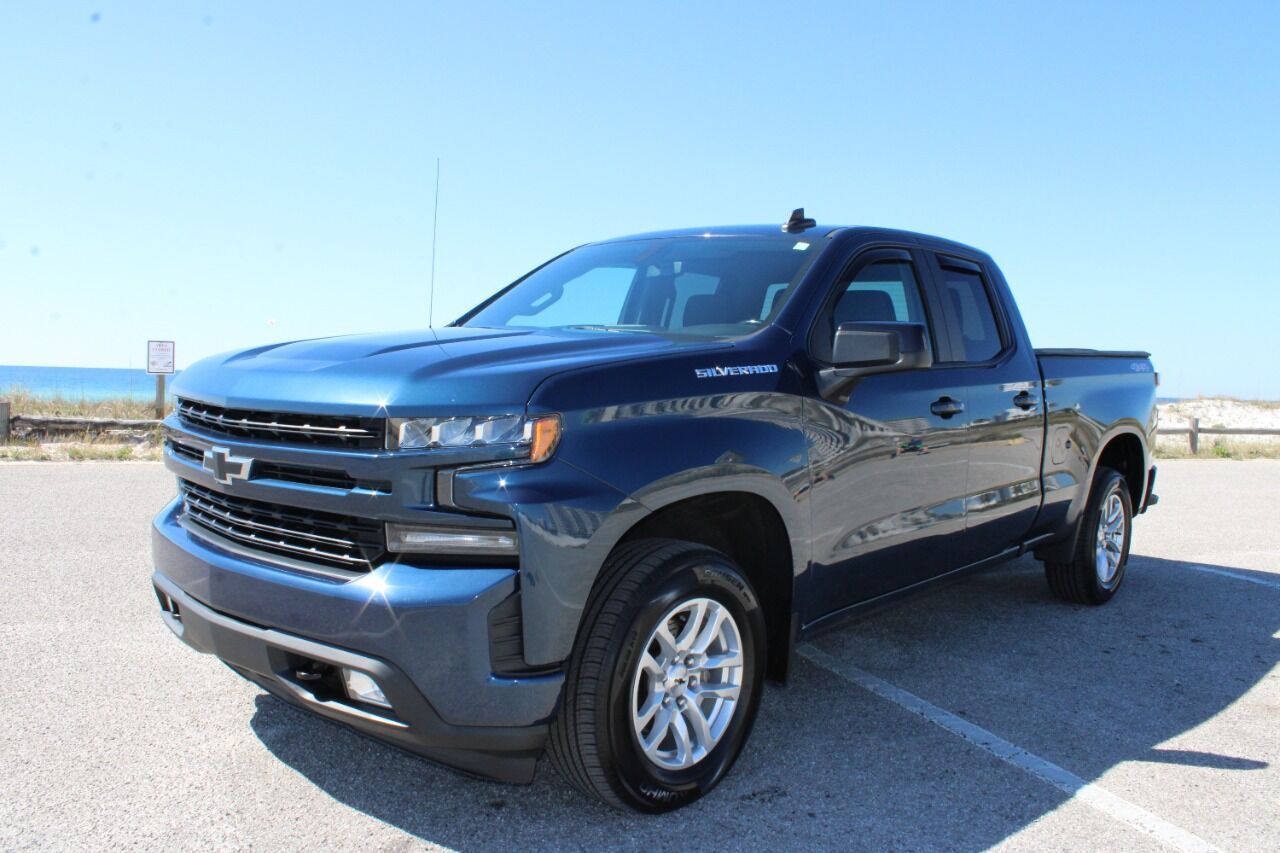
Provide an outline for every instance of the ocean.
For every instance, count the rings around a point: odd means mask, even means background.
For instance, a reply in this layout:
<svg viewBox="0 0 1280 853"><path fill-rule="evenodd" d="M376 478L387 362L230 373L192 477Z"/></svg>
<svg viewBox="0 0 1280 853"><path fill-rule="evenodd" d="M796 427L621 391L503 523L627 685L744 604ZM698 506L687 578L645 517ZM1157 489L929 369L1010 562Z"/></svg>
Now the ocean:
<svg viewBox="0 0 1280 853"><path fill-rule="evenodd" d="M10 389L19 388L36 397L45 398L59 397L74 400L97 400L123 398L142 400L154 400L155 378L142 369L47 367L0 365L0 400ZM166 386L173 376L166 378Z"/></svg>

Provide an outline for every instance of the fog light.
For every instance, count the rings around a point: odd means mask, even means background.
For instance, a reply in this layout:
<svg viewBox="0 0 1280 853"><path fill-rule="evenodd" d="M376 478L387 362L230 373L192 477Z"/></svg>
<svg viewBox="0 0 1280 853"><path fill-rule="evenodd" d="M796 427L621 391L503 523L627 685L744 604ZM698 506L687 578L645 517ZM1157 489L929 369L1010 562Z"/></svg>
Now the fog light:
<svg viewBox="0 0 1280 853"><path fill-rule="evenodd" d="M356 701L391 709L391 704L374 678L368 674L361 671L343 667L342 672L344 685L349 698Z"/></svg>
<svg viewBox="0 0 1280 853"><path fill-rule="evenodd" d="M514 530L472 529L408 525L389 523L386 528L388 550L395 552L412 552L459 555L515 555L517 551L516 534Z"/></svg>

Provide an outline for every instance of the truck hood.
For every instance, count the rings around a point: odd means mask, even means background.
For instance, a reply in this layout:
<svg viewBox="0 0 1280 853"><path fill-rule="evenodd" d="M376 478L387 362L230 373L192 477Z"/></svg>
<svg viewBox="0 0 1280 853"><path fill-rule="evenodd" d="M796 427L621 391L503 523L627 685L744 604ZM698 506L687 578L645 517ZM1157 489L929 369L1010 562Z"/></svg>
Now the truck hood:
<svg viewBox="0 0 1280 853"><path fill-rule="evenodd" d="M175 395L226 407L302 413L401 416L487 413L523 410L539 382L556 373L604 362L699 350L718 350L732 346L724 341L683 341L652 334L569 329L528 330L449 327L410 332L336 337L277 344L205 358L183 371L172 386Z"/></svg>

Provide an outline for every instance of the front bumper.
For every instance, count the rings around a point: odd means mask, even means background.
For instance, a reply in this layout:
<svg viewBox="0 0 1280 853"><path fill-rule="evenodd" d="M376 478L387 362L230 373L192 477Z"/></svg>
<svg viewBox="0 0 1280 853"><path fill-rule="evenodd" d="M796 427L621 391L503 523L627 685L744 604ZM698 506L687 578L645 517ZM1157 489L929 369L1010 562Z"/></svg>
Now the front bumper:
<svg viewBox="0 0 1280 853"><path fill-rule="evenodd" d="M224 660L241 674L289 702L458 769L503 781L529 782L563 683L562 673L516 678L494 677L490 666L489 611L516 592L516 572L508 568L425 568L389 563L354 581L344 582L289 571L224 551L192 535L179 523L180 505L175 501L156 518L153 527L154 580L166 624L189 646ZM389 714L319 693L295 674L301 660L356 668L375 676L394 708Z"/></svg>

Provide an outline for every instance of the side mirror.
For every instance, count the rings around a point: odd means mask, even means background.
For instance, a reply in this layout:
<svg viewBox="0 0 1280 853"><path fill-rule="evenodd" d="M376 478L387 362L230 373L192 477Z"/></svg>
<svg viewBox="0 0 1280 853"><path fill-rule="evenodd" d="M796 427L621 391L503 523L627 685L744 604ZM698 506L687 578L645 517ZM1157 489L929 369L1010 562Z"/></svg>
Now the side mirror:
<svg viewBox="0 0 1280 853"><path fill-rule="evenodd" d="M872 374L930 367L933 362L925 325L916 323L894 322L855 322L841 324L835 334L832 350L832 366L818 371L819 390L827 399L838 398L848 390L857 378Z"/></svg>

